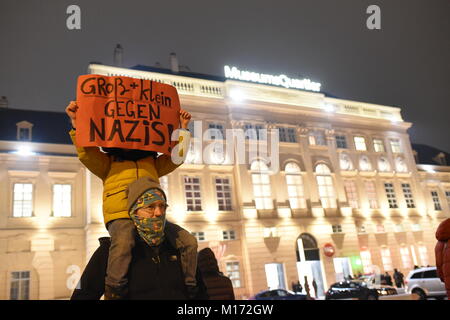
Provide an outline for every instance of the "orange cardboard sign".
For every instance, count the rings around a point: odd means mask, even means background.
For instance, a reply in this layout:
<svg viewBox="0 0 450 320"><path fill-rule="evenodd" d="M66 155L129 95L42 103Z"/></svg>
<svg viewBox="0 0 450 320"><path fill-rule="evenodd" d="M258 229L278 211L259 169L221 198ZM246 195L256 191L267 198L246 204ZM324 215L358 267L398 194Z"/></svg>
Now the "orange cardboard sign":
<svg viewBox="0 0 450 320"><path fill-rule="evenodd" d="M77 84L77 104L79 108L77 112L76 123L76 137L77 145L85 147L92 146L112 147L153 151L169 154L177 142L171 140L172 132L179 128L179 116L180 104L178 95L175 87L154 81L118 76L106 76L90 74L79 76Z"/></svg>

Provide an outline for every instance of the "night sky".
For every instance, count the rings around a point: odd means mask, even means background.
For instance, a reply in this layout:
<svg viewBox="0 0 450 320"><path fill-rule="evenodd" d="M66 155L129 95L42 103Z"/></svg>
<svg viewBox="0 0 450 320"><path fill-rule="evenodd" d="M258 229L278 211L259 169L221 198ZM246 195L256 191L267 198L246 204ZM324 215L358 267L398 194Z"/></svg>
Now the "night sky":
<svg viewBox="0 0 450 320"><path fill-rule="evenodd" d="M233 65L241 69L276 75L285 74L292 78L307 78L322 83L322 90L340 98L401 107L403 119L414 124L409 131L413 142L430 145L450 152L450 141L448 132L450 113L450 0L444 0L308 0L250 0L232 1L196 0L187 1L45 0L0 0L0 96L8 96L11 108L38 110L63 111L69 100L75 97L76 76L87 73L88 62L96 61L112 65L114 48L118 42L124 47L124 67L130 67L138 64L154 66L157 61L169 69L169 52L176 52L180 63L189 67L192 72L223 76L223 65ZM71 3L81 7L81 30L68 30L66 26L66 9ZM381 30L369 30L366 26L367 15L366 10L369 5L378 5L381 9Z"/></svg>

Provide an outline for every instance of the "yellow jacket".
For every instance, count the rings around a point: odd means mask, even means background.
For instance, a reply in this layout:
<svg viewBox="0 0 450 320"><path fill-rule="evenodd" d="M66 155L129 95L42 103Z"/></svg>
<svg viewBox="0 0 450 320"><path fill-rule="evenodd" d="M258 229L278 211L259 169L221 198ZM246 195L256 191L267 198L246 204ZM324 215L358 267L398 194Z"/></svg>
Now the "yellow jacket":
<svg viewBox="0 0 450 320"><path fill-rule="evenodd" d="M81 147L77 146L75 138L75 130L71 130L69 133L73 142L76 147L79 159L86 167L89 170L103 181L103 213L105 225L112 220L123 218L130 218L127 209L127 197L125 191L129 184L141 177L147 176L158 182L160 177L170 173L183 163L189 147L190 139L190 133L186 130L180 130L179 141L179 155L182 161L179 165L173 163L170 155L162 155L157 158L148 157L137 161L113 161L112 157L105 153L101 152L98 147Z"/></svg>

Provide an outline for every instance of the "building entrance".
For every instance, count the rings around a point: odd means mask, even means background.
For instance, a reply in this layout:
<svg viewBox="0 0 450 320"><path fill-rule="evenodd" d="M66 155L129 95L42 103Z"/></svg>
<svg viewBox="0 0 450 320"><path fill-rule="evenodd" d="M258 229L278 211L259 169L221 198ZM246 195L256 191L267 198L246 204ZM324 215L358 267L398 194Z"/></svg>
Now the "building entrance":
<svg viewBox="0 0 450 320"><path fill-rule="evenodd" d="M325 283L323 276L324 275L322 264L320 260L320 252L315 239L312 235L304 233L297 238L296 250L297 258L297 268L299 280L303 288L303 293L306 293L305 288L305 282L307 282L310 290L310 295L313 297L324 297L325 293L324 291Z"/></svg>

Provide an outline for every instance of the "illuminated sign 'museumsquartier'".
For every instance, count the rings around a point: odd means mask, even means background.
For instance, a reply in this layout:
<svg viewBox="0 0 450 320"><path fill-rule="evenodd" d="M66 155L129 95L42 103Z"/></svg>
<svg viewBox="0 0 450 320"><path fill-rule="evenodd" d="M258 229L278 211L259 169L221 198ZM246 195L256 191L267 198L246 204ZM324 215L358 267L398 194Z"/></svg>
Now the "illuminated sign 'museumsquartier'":
<svg viewBox="0 0 450 320"><path fill-rule="evenodd" d="M226 78L253 82L272 85L281 86L287 88L291 88L307 90L319 92L321 87L321 83L313 82L309 79L292 79L283 74L277 76L247 71L242 71L235 67L224 66L224 69Z"/></svg>

